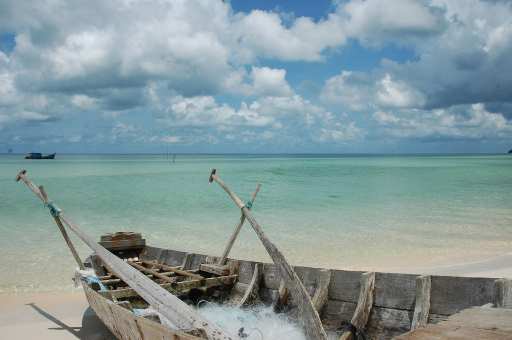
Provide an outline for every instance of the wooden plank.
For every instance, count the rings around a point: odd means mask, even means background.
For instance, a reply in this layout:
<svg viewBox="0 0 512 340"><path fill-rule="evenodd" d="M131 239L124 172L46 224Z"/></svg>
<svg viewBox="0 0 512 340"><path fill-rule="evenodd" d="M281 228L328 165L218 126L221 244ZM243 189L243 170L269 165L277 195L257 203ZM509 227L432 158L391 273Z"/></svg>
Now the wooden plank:
<svg viewBox="0 0 512 340"><path fill-rule="evenodd" d="M360 279L362 272L358 271L354 271L332 270L332 277L329 289L329 298L331 299L357 303L358 299L358 295L360 290Z"/></svg>
<svg viewBox="0 0 512 340"><path fill-rule="evenodd" d="M499 308L512 308L512 280L503 278L504 279L499 279L495 281L495 306Z"/></svg>
<svg viewBox="0 0 512 340"><path fill-rule="evenodd" d="M416 279L417 275L407 274L385 273L376 273L375 286L375 300L374 302L375 306L398 309L413 310L416 296Z"/></svg>
<svg viewBox="0 0 512 340"><path fill-rule="evenodd" d="M432 276L431 281L431 307L430 312L435 314L450 315L467 308L475 306L481 306L486 304L495 302L495 279L485 278L453 277L443 276Z"/></svg>
<svg viewBox="0 0 512 340"><path fill-rule="evenodd" d="M368 272L361 275L361 287L358 302L353 316L351 320L352 325L359 331L363 331L368 321L373 304L374 299L375 279L375 272ZM353 334L350 332L344 332L340 338L340 340L349 340L353 339Z"/></svg>
<svg viewBox="0 0 512 340"><path fill-rule="evenodd" d="M200 271L203 271L211 274L218 275L225 275L229 274L229 268L225 265L219 266L221 265L213 264L201 264L199 268Z"/></svg>
<svg viewBox="0 0 512 340"><path fill-rule="evenodd" d="M412 319L412 312L407 310L392 309L373 306L372 310L366 330L367 339L378 340L387 340L404 333L409 330Z"/></svg>
<svg viewBox="0 0 512 340"><path fill-rule="evenodd" d="M337 330L344 324L351 319L354 314L356 307L356 303L337 300L327 300L327 301L322 311L322 319L325 325L329 327L329 329L333 330Z"/></svg>
<svg viewBox="0 0 512 340"><path fill-rule="evenodd" d="M239 260L239 279L238 277L239 282L243 283L248 284L251 282L253 275L255 265L259 263L249 261L245 261L241 260L240 262ZM263 269L263 264L261 264L261 265Z"/></svg>
<svg viewBox="0 0 512 340"><path fill-rule="evenodd" d="M264 263L263 266L263 283L265 287L272 289L278 289L280 285L281 281L281 275L279 269L276 264L272 263L273 264Z"/></svg>
<svg viewBox="0 0 512 340"><path fill-rule="evenodd" d="M416 295L415 306L412 323L411 324L411 330L426 326L428 322L430 307L431 283L431 276L419 276L416 280Z"/></svg>
<svg viewBox="0 0 512 340"><path fill-rule="evenodd" d="M141 340L153 339L172 340L194 340L205 339L179 331L174 331L163 325L154 321L140 317L135 317L134 314L126 310L116 311L114 316L113 310L120 307L113 305L111 301L91 289L85 284L83 284L84 292L91 307L102 321L118 339L122 339L123 334L121 331L126 323L130 323L134 320L139 331Z"/></svg>

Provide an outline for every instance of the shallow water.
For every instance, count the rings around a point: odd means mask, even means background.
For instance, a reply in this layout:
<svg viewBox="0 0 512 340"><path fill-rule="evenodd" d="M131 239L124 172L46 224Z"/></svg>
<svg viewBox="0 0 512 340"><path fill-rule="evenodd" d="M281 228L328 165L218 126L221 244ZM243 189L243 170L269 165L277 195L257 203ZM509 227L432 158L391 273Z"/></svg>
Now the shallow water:
<svg viewBox="0 0 512 340"><path fill-rule="evenodd" d="M24 160L18 155L0 155L0 257L0 292L71 289L71 278L75 265L47 211L28 189L13 181L18 169L26 168L30 177L38 184L43 184L50 197L85 231L95 237L114 230L141 231L151 245L212 254L219 254L239 218L239 212L219 186L207 182L211 168L217 168L223 180L244 199L248 199L259 181L262 187L253 209L256 217L268 235L294 264L339 268L400 270L422 265L434 265L468 261L507 252L512 249L512 158L505 155L467 156L363 156L338 157L300 156L180 156L172 163L161 155L58 155L56 160ZM241 258L270 260L248 224L243 230L231 254ZM80 252L84 258L88 250L80 245Z"/></svg>

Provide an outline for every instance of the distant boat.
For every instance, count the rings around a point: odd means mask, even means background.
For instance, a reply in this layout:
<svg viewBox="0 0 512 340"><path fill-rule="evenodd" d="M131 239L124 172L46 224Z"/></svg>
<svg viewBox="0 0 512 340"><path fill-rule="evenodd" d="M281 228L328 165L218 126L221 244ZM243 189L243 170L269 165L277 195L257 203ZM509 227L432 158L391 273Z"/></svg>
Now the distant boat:
<svg viewBox="0 0 512 340"><path fill-rule="evenodd" d="M12 148L9 148L8 151L9 154L13 152Z"/></svg>
<svg viewBox="0 0 512 340"><path fill-rule="evenodd" d="M25 159L54 159L56 154L54 153L52 154L44 155L40 153L30 153L25 156Z"/></svg>
<svg viewBox="0 0 512 340"><path fill-rule="evenodd" d="M512 149L508 151L508 154L512 154Z"/></svg>

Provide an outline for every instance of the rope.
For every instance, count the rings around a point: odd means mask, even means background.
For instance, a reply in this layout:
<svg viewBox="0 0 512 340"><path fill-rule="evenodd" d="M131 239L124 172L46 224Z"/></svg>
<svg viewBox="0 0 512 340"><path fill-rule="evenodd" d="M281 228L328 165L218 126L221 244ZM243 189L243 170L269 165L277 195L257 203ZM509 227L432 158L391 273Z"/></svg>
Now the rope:
<svg viewBox="0 0 512 340"><path fill-rule="evenodd" d="M61 214L62 210L51 201L48 202L44 205L49 208L50 214L54 217L59 217Z"/></svg>

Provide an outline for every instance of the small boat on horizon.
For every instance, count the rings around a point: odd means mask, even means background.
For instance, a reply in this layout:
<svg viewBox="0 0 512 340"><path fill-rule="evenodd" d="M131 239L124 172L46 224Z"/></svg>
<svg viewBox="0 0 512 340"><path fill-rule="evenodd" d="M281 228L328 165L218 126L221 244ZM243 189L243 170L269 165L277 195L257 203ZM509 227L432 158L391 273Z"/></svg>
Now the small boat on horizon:
<svg viewBox="0 0 512 340"><path fill-rule="evenodd" d="M45 155L44 155L41 153L29 153L23 158L28 159L55 159L55 157L56 153Z"/></svg>

